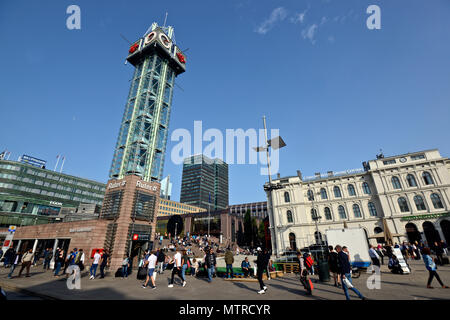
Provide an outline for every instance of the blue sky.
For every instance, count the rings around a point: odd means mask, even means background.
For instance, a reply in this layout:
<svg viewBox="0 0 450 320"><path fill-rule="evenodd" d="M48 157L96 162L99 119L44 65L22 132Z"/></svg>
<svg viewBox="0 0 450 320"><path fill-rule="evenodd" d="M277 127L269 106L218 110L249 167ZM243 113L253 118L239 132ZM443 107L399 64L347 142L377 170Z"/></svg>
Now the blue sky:
<svg viewBox="0 0 450 320"><path fill-rule="evenodd" d="M294 175L299 168L306 177L320 171L360 168L361 162L374 158L381 147L387 156L438 147L443 156L449 156L450 82L450 2L445 0L369 1L362 0L256 1L78 1L18 1L0 1L0 106L1 110L0 149L8 149L16 160L20 154L28 154L48 161L48 168L54 168L57 153L66 156L64 173L106 182L128 91L133 67L124 63L129 46L119 34L133 41L143 35L154 20L161 24L168 10L168 24L174 26L177 44L187 51L187 71L176 80L181 89L175 89L170 125L171 132L179 127L193 130L193 120L202 120L204 129L262 128L262 115L267 115L269 128L278 128L287 145L280 153L280 175ZM259 165L230 165L230 204L266 200L262 187L267 177L259 175ZM171 174L173 184L173 199L179 200L182 167L170 162L170 150L176 143L168 141L164 175ZM66 9L71 3L81 7L81 30L68 30ZM381 30L368 30L366 9L371 3L381 7Z"/></svg>

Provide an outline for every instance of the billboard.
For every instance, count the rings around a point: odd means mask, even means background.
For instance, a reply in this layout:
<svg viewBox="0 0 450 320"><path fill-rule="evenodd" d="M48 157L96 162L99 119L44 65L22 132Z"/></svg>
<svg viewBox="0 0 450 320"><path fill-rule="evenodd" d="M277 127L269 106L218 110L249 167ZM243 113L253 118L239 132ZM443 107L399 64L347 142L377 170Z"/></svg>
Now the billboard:
<svg viewBox="0 0 450 320"><path fill-rule="evenodd" d="M26 155L22 155L20 158L20 162L32 165L36 167L43 168L45 168L46 165L46 161L33 157Z"/></svg>

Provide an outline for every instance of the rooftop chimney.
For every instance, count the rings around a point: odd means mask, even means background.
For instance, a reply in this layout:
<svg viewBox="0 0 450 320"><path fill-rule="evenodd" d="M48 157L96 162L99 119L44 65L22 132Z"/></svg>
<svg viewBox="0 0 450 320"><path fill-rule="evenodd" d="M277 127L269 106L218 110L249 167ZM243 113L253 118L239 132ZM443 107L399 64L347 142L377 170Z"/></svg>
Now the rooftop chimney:
<svg viewBox="0 0 450 320"><path fill-rule="evenodd" d="M297 175L300 179L301 181L302 179L302 174L300 170L297 170Z"/></svg>

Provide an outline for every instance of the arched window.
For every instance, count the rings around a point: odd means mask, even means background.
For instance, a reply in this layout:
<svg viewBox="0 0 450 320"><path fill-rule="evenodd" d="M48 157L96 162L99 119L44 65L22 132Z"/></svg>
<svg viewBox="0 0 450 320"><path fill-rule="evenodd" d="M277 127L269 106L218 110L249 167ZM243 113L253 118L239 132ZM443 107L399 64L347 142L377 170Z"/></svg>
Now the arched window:
<svg viewBox="0 0 450 320"><path fill-rule="evenodd" d="M377 213L374 203L370 202L368 203L368 207L370 215L371 216L377 216Z"/></svg>
<svg viewBox="0 0 450 320"><path fill-rule="evenodd" d="M416 187L417 185L417 183L415 178L412 174L408 174L406 179L408 183L409 187Z"/></svg>
<svg viewBox="0 0 450 320"><path fill-rule="evenodd" d="M353 209L354 215L357 219L358 218L362 217L359 205L357 204L353 204Z"/></svg>
<svg viewBox="0 0 450 320"><path fill-rule="evenodd" d="M287 212L287 219L288 223L293 223L293 218L292 213L289 209Z"/></svg>
<svg viewBox="0 0 450 320"><path fill-rule="evenodd" d="M348 187L348 192L350 196L355 196L356 194L354 186L351 184L349 184Z"/></svg>
<svg viewBox="0 0 450 320"><path fill-rule="evenodd" d="M286 203L290 202L290 197L288 192L285 192L284 194L284 198Z"/></svg>
<svg viewBox="0 0 450 320"><path fill-rule="evenodd" d="M398 200L398 202L400 209L401 212L409 212L409 208L406 200L404 197L400 197Z"/></svg>
<svg viewBox="0 0 450 320"><path fill-rule="evenodd" d="M362 185L363 190L364 194L366 194L370 195L371 193L371 191L369 186L367 182L364 182Z"/></svg>
<svg viewBox="0 0 450 320"><path fill-rule="evenodd" d="M422 176L425 184L428 185L433 184L433 180L430 173L428 172L424 172Z"/></svg>
<svg viewBox="0 0 450 320"><path fill-rule="evenodd" d="M327 192L325 188L321 188L320 192L322 200L324 200L328 199L327 196Z"/></svg>
<svg viewBox="0 0 450 320"><path fill-rule="evenodd" d="M346 219L347 218L345 210L343 206L341 204L338 208L339 217L342 219Z"/></svg>
<svg viewBox="0 0 450 320"><path fill-rule="evenodd" d="M334 189L334 194L336 198L340 198L342 197L341 194L340 188L337 186L335 186Z"/></svg>
<svg viewBox="0 0 450 320"><path fill-rule="evenodd" d="M443 205L439 195L435 193L432 193L430 197L432 201L433 205L435 209L439 209L443 208Z"/></svg>
<svg viewBox="0 0 450 320"><path fill-rule="evenodd" d="M312 190L308 190L307 192L307 196L309 201L314 201L314 194Z"/></svg>
<svg viewBox="0 0 450 320"><path fill-rule="evenodd" d="M311 209L311 217L313 221L316 219L317 219L317 213L316 209L312 208L314 209Z"/></svg>
<svg viewBox="0 0 450 320"><path fill-rule="evenodd" d="M326 208L325 206L324 213L326 220L332 220L332 215L330 210L327 206Z"/></svg>
<svg viewBox="0 0 450 320"><path fill-rule="evenodd" d="M396 189L401 189L401 186L399 178L395 176L393 176L391 180L392 182L393 188Z"/></svg>
<svg viewBox="0 0 450 320"><path fill-rule="evenodd" d="M417 210L426 210L426 209L423 199L420 195L416 195L414 198L414 201L416 205Z"/></svg>

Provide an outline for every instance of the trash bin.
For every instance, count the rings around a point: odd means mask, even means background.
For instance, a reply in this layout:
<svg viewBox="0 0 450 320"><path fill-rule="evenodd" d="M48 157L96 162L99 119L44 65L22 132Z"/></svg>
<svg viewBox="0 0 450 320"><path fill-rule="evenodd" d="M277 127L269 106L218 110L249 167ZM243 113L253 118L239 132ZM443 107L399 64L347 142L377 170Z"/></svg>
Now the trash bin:
<svg viewBox="0 0 450 320"><path fill-rule="evenodd" d="M317 261L317 272L319 276L319 281L324 282L330 281L329 269L328 260L328 254L329 254L327 246L323 245L313 245L309 247L309 249L315 261Z"/></svg>
<svg viewBox="0 0 450 320"><path fill-rule="evenodd" d="M318 262L318 270L319 280L322 282L326 282L330 281L329 269L328 262L323 260Z"/></svg>

